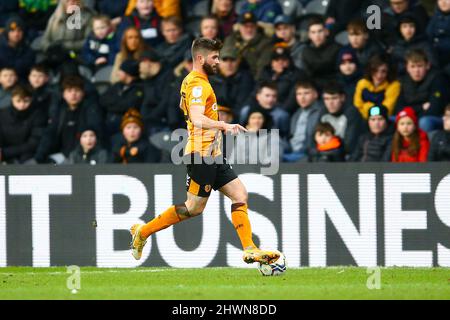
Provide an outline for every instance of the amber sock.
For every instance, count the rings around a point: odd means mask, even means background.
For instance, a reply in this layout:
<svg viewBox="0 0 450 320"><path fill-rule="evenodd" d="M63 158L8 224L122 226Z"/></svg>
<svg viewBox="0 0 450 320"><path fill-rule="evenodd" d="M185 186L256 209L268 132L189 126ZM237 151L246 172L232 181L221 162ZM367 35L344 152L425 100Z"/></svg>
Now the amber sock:
<svg viewBox="0 0 450 320"><path fill-rule="evenodd" d="M190 217L187 209L185 205L175 205L170 207L165 211L157 217L142 227L141 232L141 237L147 238L151 235L159 231L167 228L189 218Z"/></svg>
<svg viewBox="0 0 450 320"><path fill-rule="evenodd" d="M247 204L243 203L237 203L232 205L232 221L240 239L242 246L244 250L250 248L257 248L253 242L252 237L252 232L250 222L248 217L247 208Z"/></svg>

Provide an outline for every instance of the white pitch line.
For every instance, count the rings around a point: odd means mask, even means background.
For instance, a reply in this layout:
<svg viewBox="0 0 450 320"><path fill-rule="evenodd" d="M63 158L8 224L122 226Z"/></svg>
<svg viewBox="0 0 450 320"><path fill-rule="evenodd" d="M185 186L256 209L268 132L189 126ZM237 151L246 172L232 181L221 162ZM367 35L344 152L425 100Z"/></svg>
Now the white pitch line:
<svg viewBox="0 0 450 320"><path fill-rule="evenodd" d="M81 270L81 274L93 274L112 273L128 272L133 273L152 273L156 272L173 271L177 269L152 269L150 270L105 270L99 271L101 270L93 271L85 271ZM49 275L58 275L67 274L67 272L57 271L52 271L50 272L22 272L18 274L23 275L38 275L42 274ZM10 275L14 273L0 272L0 275Z"/></svg>

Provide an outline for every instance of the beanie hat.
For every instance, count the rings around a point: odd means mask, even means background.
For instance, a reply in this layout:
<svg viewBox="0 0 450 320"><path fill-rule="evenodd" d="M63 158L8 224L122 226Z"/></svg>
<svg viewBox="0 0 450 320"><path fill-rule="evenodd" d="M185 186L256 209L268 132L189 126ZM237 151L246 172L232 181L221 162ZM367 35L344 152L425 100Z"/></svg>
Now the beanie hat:
<svg viewBox="0 0 450 320"><path fill-rule="evenodd" d="M396 127L397 127L399 120L404 117L409 117L414 123L417 128L418 124L418 121L416 113L412 107L405 107L404 109L397 114L395 124L396 122Z"/></svg>
<svg viewBox="0 0 450 320"><path fill-rule="evenodd" d="M388 110L385 106L381 105L375 105L371 107L368 112L368 119L372 116L381 116L388 120Z"/></svg>
<svg viewBox="0 0 450 320"><path fill-rule="evenodd" d="M98 135L97 127L96 129L94 126L90 125L85 125L80 127L79 126L78 132L80 136L80 138L82 134L87 131L93 131L97 137Z"/></svg>
<svg viewBox="0 0 450 320"><path fill-rule="evenodd" d="M337 63L337 65L340 66L343 62L348 61L349 61L356 64L357 66L359 65L359 61L356 53L354 49L353 48L345 47L338 52Z"/></svg>
<svg viewBox="0 0 450 320"><path fill-rule="evenodd" d="M131 59L127 59L121 64L120 69L129 75L133 77L139 77L140 73L139 66L139 62L135 60Z"/></svg>
<svg viewBox="0 0 450 320"><path fill-rule="evenodd" d="M120 129L122 131L126 125L130 123L134 123L138 125L142 130L144 129L144 125L141 114L140 114L138 110L134 108L131 108L126 112L122 118Z"/></svg>
<svg viewBox="0 0 450 320"><path fill-rule="evenodd" d="M13 31L19 28L20 29L23 31L25 31L25 24L23 20L18 16L13 16L7 20L5 26L5 32L7 33L11 31Z"/></svg>

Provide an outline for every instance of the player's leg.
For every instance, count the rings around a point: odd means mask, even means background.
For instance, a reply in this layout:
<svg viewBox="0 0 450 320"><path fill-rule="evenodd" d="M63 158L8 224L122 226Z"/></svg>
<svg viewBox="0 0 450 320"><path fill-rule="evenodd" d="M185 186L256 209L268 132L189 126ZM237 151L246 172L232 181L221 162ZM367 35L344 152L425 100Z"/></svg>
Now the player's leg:
<svg viewBox="0 0 450 320"><path fill-rule="evenodd" d="M279 253L271 251L261 250L257 248L252 239L252 231L250 221L248 215L248 205L247 207L248 195L247 190L239 178L236 178L219 189L220 191L232 201L232 221L240 239L244 252L243 260L247 263L259 262L267 264L274 262L279 258Z"/></svg>
<svg viewBox="0 0 450 320"><path fill-rule="evenodd" d="M187 200L182 204L172 206L162 213L146 224L137 224L132 226L130 231L133 237L131 246L132 248L132 254L138 261L142 255L142 251L148 237L157 232L167 228L180 222L202 214L208 200L206 197L200 197L188 192L187 195Z"/></svg>

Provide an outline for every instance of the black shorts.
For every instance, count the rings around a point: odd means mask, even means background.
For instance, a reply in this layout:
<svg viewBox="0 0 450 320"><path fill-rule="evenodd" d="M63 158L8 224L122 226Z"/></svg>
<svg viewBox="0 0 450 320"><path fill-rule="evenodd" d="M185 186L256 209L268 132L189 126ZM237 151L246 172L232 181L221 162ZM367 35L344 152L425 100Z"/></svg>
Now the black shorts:
<svg viewBox="0 0 450 320"><path fill-rule="evenodd" d="M238 178L237 176L229 164L228 165L224 159L222 163L213 163L204 161L200 164L195 164L191 162L193 164L187 164L187 191L192 194L201 197L209 197L212 190L218 190L230 182Z"/></svg>

